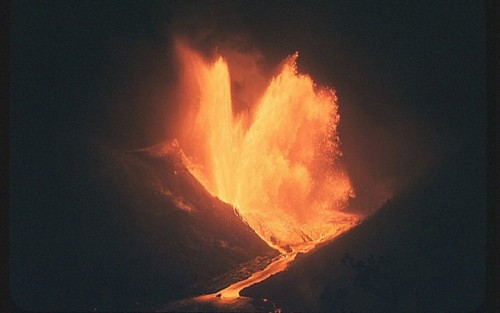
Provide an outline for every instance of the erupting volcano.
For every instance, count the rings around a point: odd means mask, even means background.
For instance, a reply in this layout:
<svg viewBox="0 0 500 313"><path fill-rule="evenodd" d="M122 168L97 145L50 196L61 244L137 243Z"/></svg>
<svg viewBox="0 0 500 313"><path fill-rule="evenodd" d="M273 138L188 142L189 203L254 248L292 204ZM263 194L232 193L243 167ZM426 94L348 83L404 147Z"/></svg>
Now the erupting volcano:
<svg viewBox="0 0 500 313"><path fill-rule="evenodd" d="M2 189L8 211L6 237L9 300L5 303L12 311L61 312L422 312L495 311L489 271L488 219L497 199L491 200L488 152L490 133L489 117L488 6L476 1L383 2L343 1L37 1L16 0L8 8L9 57L2 60L9 65L8 113L4 122L6 178Z"/></svg>
<svg viewBox="0 0 500 313"><path fill-rule="evenodd" d="M309 76L298 73L296 62L298 53L288 57L282 63L277 74L270 81L262 94L254 104L235 112L231 92L231 79L228 64L222 56L217 56L215 61L208 61L185 45L179 45L178 51L182 65L182 76L184 87L192 96L194 105L183 124L183 135L180 139L180 145L188 157L190 170L211 194L234 206L241 217L267 243L283 252L290 252L305 242L320 241L337 233L352 224L352 216L341 211L347 207L349 198L354 195L350 180L338 160L341 155L337 130L339 119L337 98L333 89L316 86Z"/></svg>

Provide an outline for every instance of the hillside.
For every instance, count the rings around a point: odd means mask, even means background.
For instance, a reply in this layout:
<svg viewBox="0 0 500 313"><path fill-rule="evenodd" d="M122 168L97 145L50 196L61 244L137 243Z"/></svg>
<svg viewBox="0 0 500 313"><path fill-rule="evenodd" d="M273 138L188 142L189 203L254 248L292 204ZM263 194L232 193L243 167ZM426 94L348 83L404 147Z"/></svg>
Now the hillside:
<svg viewBox="0 0 500 313"><path fill-rule="evenodd" d="M181 152L174 141L149 149L138 151L126 151L95 144L89 151L83 151L78 168L85 166L85 173L67 173L72 183L62 187L46 198L64 207L67 211L31 221L31 233L15 228L12 233L16 242L26 242L24 246L12 245L12 276L14 301L24 304L23 309L35 308L50 311L92 311L148 310L160 304L214 290L222 284L229 284L248 274L241 268L264 267L278 253L261 240L250 227L241 221L233 207L210 195L189 172L184 165ZM45 255L44 259L31 259L28 252L36 249ZM31 275L33 267L39 270L36 275Z"/></svg>
<svg viewBox="0 0 500 313"><path fill-rule="evenodd" d="M243 295L258 298L267 298L285 311L313 311L336 312L343 311L366 312L461 312L475 310L484 302L486 278L486 200L485 153L472 148L465 149L433 171L418 183L385 203L380 210L361 224L333 242L297 259L288 270L243 291Z"/></svg>

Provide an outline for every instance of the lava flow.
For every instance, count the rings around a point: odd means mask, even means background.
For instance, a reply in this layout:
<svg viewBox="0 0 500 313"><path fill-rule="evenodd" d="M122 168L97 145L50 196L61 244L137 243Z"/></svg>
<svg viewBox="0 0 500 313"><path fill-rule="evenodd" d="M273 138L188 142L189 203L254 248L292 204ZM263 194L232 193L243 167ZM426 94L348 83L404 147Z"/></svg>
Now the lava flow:
<svg viewBox="0 0 500 313"><path fill-rule="evenodd" d="M198 297L197 299L203 301L209 300L218 297L222 299L232 299L240 297L241 290L258 283L277 273L285 270L290 263L294 260L298 253L306 253L315 247L318 243L333 239L356 224L357 220L353 220L346 215L346 219L342 221L341 226L337 228L337 232L331 235L327 238L323 238L319 240L306 242L302 243L298 248L291 252L281 254L263 270L256 272L248 278L233 284L215 293Z"/></svg>
<svg viewBox="0 0 500 313"><path fill-rule="evenodd" d="M211 194L234 206L241 217L268 244L284 253L300 250L300 246L308 242L317 242L329 237L353 222L343 210L354 193L347 174L338 161L340 154L337 126L339 122L337 98L332 89L317 86L309 76L298 73L296 63L297 53L284 60L277 75L272 78L262 94L249 108L235 112L232 100L231 79L228 64L221 55L213 61L208 61L185 45L179 45L177 50L182 68L181 78L185 92L189 95L192 108L183 124L183 132L178 141L190 161L190 170Z"/></svg>

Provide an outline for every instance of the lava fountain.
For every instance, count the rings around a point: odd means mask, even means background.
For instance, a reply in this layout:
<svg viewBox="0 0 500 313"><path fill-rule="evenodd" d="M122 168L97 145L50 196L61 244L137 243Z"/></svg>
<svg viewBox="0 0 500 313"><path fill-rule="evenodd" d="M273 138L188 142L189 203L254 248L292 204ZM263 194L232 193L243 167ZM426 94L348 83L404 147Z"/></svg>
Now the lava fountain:
<svg viewBox="0 0 500 313"><path fill-rule="evenodd" d="M343 211L354 194L349 178L338 159L341 154L337 129L340 120L336 95L334 90L316 85L309 76L298 73L296 63L298 52L283 61L276 75L272 78L262 94L251 108L234 113L231 94L231 79L228 64L222 56L209 61L184 44L178 44L177 50L182 68L181 80L191 108L182 124L182 132L179 142L189 161L189 169L211 194L234 206L237 213L267 243L283 252L291 252L306 242L319 242L352 226L353 216Z"/></svg>

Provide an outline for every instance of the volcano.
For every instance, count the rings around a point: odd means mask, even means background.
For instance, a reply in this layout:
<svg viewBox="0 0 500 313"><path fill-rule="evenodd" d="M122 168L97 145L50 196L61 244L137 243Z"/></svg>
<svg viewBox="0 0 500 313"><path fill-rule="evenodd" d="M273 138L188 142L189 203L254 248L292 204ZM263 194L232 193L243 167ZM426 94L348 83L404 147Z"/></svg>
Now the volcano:
<svg viewBox="0 0 500 313"><path fill-rule="evenodd" d="M15 1L11 3L6 31L9 49L9 106L4 125L10 152L1 154L9 164L9 181L2 190L9 200L9 246L8 276L12 312L232 311L354 311L391 312L496 311L480 308L496 271L486 269L486 217L490 203L496 206L486 152L492 129L488 124L488 59L487 6L469 1L396 2L388 3L345 1L132 1Z"/></svg>
<svg viewBox="0 0 500 313"><path fill-rule="evenodd" d="M305 241L301 248L284 255L264 241L244 220L237 208L211 195L206 189L189 171L190 163L176 140L170 140L148 148L131 151L116 149L101 145L94 146L96 167L98 172L91 184L90 193L97 203L109 198L105 210L96 213L96 218L117 228L119 239L111 240L108 247L112 259L130 258L129 253L139 255L142 263L150 264L145 268L125 275L138 284L125 295L129 300L122 299L118 307L138 306L151 308L159 302L172 303L174 309L199 308L200 301L183 302L182 299L189 299L194 296L214 293L214 297L226 287L251 278L257 272L266 270L271 273L256 282L285 269L298 252L310 250L318 243L310 239ZM256 309L258 304L246 304L245 299L240 299L237 304L224 302L225 309ZM158 291L159 298L147 298L136 290L148 290L153 288ZM347 215L345 220L338 224L351 227L358 222ZM200 308L212 310L218 307L207 303ZM268 309L273 307L274 303L264 303L259 307ZM113 222L109 219L113 216L121 216L120 220ZM337 235L346 229L339 228ZM251 279L247 286L255 284ZM238 298L237 292L231 297ZM125 241L127 246L121 247Z"/></svg>

